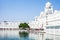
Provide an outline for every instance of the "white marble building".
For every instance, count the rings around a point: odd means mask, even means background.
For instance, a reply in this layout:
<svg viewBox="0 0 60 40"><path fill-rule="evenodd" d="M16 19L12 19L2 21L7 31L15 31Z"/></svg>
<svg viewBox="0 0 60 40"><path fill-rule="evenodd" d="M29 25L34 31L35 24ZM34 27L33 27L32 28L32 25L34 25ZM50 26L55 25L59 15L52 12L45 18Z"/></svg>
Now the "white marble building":
<svg viewBox="0 0 60 40"><path fill-rule="evenodd" d="M36 16L34 21L30 21L29 24L31 28L38 28L39 29L42 25L42 23L44 27L45 27L49 26L47 27L52 26L60 26L60 10L54 10L53 7L50 2L47 2L45 6L43 11L41 12L39 16Z"/></svg>
<svg viewBox="0 0 60 40"><path fill-rule="evenodd" d="M0 24L0 28L20 28L17 26L21 23L19 22L15 21L17 22L7 21L1 21Z"/></svg>
<svg viewBox="0 0 60 40"><path fill-rule="evenodd" d="M55 27L60 26L60 10L54 10L53 7L50 2L47 2L45 6L43 11L41 12L39 16L36 16L34 21L30 21L29 24L30 28L40 29L40 28L42 25L42 23L45 28L51 26L49 27L53 26L57 26ZM12 22L2 21L4 22L0 22L0 28L18 28L18 25L22 22Z"/></svg>

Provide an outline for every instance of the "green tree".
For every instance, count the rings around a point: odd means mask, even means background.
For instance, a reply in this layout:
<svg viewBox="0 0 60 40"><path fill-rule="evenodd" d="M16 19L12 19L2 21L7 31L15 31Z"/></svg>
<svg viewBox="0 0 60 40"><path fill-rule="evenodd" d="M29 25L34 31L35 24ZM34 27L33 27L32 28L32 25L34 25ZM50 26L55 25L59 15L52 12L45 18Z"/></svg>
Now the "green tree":
<svg viewBox="0 0 60 40"><path fill-rule="evenodd" d="M28 24L26 23L20 23L19 28L25 29L26 28L30 28Z"/></svg>

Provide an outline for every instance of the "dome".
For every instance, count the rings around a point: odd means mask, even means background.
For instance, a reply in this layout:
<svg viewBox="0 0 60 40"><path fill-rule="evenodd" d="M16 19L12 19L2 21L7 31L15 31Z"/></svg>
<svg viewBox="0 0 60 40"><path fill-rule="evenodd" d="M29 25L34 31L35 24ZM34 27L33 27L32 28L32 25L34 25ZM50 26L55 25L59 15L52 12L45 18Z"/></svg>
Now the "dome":
<svg viewBox="0 0 60 40"><path fill-rule="evenodd" d="M51 3L49 2L46 3L46 8L51 8Z"/></svg>

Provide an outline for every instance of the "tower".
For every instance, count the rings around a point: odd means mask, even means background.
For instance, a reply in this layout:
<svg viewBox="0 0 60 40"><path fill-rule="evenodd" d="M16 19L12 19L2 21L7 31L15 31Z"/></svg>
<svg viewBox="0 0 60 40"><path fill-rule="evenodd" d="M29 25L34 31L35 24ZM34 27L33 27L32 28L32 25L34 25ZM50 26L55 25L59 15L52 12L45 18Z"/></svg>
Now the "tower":
<svg viewBox="0 0 60 40"><path fill-rule="evenodd" d="M44 12L46 15L46 25L48 25L48 15L53 14L53 8L50 2L47 2L45 6L45 8Z"/></svg>
<svg viewBox="0 0 60 40"><path fill-rule="evenodd" d="M52 14L53 12L53 7L50 2L47 2L45 6L45 11L46 15Z"/></svg>

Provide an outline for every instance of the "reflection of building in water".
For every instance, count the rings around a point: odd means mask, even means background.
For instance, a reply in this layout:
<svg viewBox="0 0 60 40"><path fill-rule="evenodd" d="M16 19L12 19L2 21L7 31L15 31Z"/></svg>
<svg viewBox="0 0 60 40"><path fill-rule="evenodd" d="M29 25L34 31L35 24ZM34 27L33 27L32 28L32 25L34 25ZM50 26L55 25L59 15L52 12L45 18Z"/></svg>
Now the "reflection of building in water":
<svg viewBox="0 0 60 40"><path fill-rule="evenodd" d="M43 23L43 26L48 28L49 27L57 28L57 25L59 29L60 25L60 11L54 10L53 11L53 7L50 2L47 2L45 6L44 11L43 10L40 14L40 16L35 17L35 20L30 22L29 23L30 27L33 28L38 28L39 29L42 25Z"/></svg>
<svg viewBox="0 0 60 40"><path fill-rule="evenodd" d="M45 34L39 33L34 33L30 32L28 36L29 37L19 36L22 35L18 33L20 32L16 30L3 30L5 31L1 30L0 31L0 40L4 39L5 40L21 40L19 39L23 40L21 39L28 40L60 40L60 36L58 35L47 34L43 33Z"/></svg>
<svg viewBox="0 0 60 40"><path fill-rule="evenodd" d="M16 30L12 31L12 30L0 30L0 38L4 39L4 40L7 40L9 38L11 39L11 38L15 38L15 39L19 37L19 31ZM4 39L5 37L6 39ZM0 40L2 40L0 39Z"/></svg>
<svg viewBox="0 0 60 40"><path fill-rule="evenodd" d="M46 37L45 33L29 33L29 38L36 40L45 40L46 38Z"/></svg>
<svg viewBox="0 0 60 40"><path fill-rule="evenodd" d="M19 26L20 22L14 22L2 21L4 22L0 22L0 28L18 28L18 24Z"/></svg>

